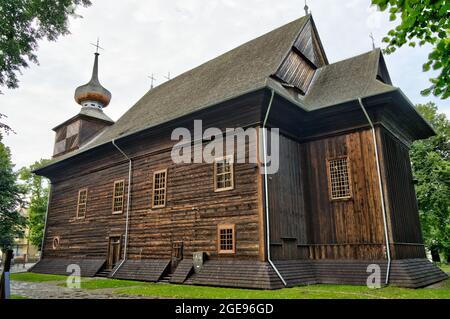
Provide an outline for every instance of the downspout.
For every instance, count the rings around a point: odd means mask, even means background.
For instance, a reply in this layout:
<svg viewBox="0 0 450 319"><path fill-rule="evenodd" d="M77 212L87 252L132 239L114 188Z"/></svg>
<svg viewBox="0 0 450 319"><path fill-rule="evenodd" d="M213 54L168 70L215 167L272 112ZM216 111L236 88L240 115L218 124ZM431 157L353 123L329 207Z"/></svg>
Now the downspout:
<svg viewBox="0 0 450 319"><path fill-rule="evenodd" d="M41 251L39 259L40 262L43 258L44 248L47 230L47 224L49 207L51 199L52 193L52 185L50 181L49 188L49 193L47 203L46 212L45 216L44 229L43 236L41 244Z"/></svg>
<svg viewBox="0 0 450 319"><path fill-rule="evenodd" d="M123 258L119 265L116 268L111 275L112 278L116 273L122 266L126 260L127 258L128 241L129 221L129 213L131 194L131 188L132 166L132 159L126 155L124 151L117 146L115 142L115 138L112 141L113 146L129 161L128 176L128 187L127 196L126 217L125 234L125 238L124 249Z"/></svg>
<svg viewBox="0 0 450 319"><path fill-rule="evenodd" d="M379 188L381 196L381 200L383 216L384 227L386 246L386 250L388 262L386 275L386 279L385 283L387 284L389 283L389 279L391 264L390 242L389 239L387 221L387 216L385 206L385 201L384 192L382 184L381 173L380 163L378 151L378 147L375 130L373 123L370 118L365 108L361 98L358 98L358 101L371 127L373 137L374 145L376 160L377 172L378 174Z"/></svg>
<svg viewBox="0 0 450 319"><path fill-rule="evenodd" d="M267 111L265 117L262 128L263 132L263 146L264 168L264 176L265 198L266 225L267 254L267 258L269 263L272 267L282 282L285 287L288 285L274 264L271 259L270 248L270 235L269 212L269 206L268 187L267 164L266 166L267 160L267 147L266 142L267 144L266 130L265 128L273 102L275 92L271 88L271 96Z"/></svg>

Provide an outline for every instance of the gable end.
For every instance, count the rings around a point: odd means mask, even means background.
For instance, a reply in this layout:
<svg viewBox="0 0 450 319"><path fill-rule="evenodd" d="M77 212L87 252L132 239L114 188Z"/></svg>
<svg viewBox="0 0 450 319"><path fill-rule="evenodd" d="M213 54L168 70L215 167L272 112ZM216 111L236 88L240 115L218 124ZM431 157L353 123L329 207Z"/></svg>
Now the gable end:
<svg viewBox="0 0 450 319"><path fill-rule="evenodd" d="M305 95L317 69L329 64L324 51L316 28L313 21L312 17L309 17L293 44L291 49L275 74L274 77L281 81L285 85Z"/></svg>

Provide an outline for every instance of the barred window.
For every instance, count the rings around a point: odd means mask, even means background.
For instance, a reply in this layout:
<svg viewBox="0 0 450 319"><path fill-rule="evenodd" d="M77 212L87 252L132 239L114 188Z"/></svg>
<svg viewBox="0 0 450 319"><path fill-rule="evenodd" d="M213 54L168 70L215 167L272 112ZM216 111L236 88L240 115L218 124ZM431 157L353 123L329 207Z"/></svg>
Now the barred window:
<svg viewBox="0 0 450 319"><path fill-rule="evenodd" d="M166 203L166 199L167 179L167 169L163 170L162 170L154 172L153 179L153 186L152 207L155 208L160 208L165 207Z"/></svg>
<svg viewBox="0 0 450 319"><path fill-rule="evenodd" d="M87 199L88 189L86 188L79 190L78 198L77 213L77 218L85 218L86 214L87 206Z"/></svg>
<svg viewBox="0 0 450 319"><path fill-rule="evenodd" d="M218 225L218 253L220 254L235 253L235 227L234 223L229 225Z"/></svg>
<svg viewBox="0 0 450 319"><path fill-rule="evenodd" d="M114 181L113 198L113 213L115 214L119 214L123 212L124 196L124 180Z"/></svg>
<svg viewBox="0 0 450 319"><path fill-rule="evenodd" d="M328 160L329 185L330 191L330 196L332 200L342 199L346 199L351 198L352 194L351 187L350 172L348 164L348 157L342 157L340 158L332 159Z"/></svg>
<svg viewBox="0 0 450 319"><path fill-rule="evenodd" d="M233 156L228 156L216 160L214 164L214 175L215 191L221 191L230 190L234 188L234 173L233 160Z"/></svg>

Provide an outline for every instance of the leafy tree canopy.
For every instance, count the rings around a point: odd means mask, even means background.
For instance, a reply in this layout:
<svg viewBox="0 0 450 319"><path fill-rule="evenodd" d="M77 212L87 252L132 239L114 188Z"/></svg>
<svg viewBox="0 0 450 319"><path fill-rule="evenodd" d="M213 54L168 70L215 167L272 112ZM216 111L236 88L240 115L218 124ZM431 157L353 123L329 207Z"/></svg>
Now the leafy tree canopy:
<svg viewBox="0 0 450 319"><path fill-rule="evenodd" d="M29 204L28 211L29 239L32 244L40 249L42 242L45 224L45 216L47 209L47 204L49 191L48 184L46 179L33 173L33 170L46 164L49 161L41 159L30 166L22 168L19 172L20 179L23 181L27 192Z"/></svg>
<svg viewBox="0 0 450 319"><path fill-rule="evenodd" d="M20 215L18 210L22 202L23 190L17 183L17 174L14 173L11 158L10 151L2 142L2 137L0 133L0 249L3 251L12 247L14 243L14 239L24 235L24 228L26 221L24 217Z"/></svg>
<svg viewBox="0 0 450 319"><path fill-rule="evenodd" d="M7 134L9 134L11 132L15 133L12 129L11 127L4 123L0 122L0 133L2 130ZM8 117L5 115L0 113L0 119Z"/></svg>
<svg viewBox="0 0 450 319"><path fill-rule="evenodd" d="M401 23L395 28L389 31L387 36L382 41L388 44L384 52L388 54L395 52L397 48L399 48L406 44L412 47L417 45L421 46L427 43L433 45L433 50L429 55L428 60L423 66L423 71L436 70L440 70L439 77L430 79L432 85L428 88L423 90L421 93L426 96L432 93L436 96L446 99L450 96L450 90L449 86L450 80L450 20L449 16L450 6L450 0L372 0L372 4L376 5L383 11L389 9L391 22L401 17Z"/></svg>
<svg viewBox="0 0 450 319"><path fill-rule="evenodd" d="M425 140L421 140L414 142L410 152L414 177L417 182L416 189L419 211L425 243L428 248L434 253L433 259L438 259L438 253L442 254L450 261L450 123L445 114L439 114L437 107L434 103L429 103L424 105L417 105L417 109L423 116L434 128L437 135Z"/></svg>
<svg viewBox="0 0 450 319"><path fill-rule="evenodd" d="M61 35L66 35L69 33L68 26L68 21L69 17L77 17L75 10L79 5L86 6L92 5L90 0L0 0L0 87L5 86L8 88L18 88L18 82L17 73L21 73L21 70L29 66L28 62L38 63L36 52L38 48L38 41L42 39L46 39L50 41L54 41Z"/></svg>

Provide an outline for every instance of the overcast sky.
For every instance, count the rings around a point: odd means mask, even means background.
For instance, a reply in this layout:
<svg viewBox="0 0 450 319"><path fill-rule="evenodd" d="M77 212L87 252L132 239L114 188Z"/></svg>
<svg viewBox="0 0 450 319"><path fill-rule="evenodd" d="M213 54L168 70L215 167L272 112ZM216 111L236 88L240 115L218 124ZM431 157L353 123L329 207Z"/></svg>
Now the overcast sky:
<svg viewBox="0 0 450 319"><path fill-rule="evenodd" d="M4 137L5 144L11 148L13 159L17 169L42 158L51 158L54 140L52 128L78 113L80 106L72 99L75 88L89 80L92 69L94 47L89 44L100 37L100 45L106 49L101 51L99 76L102 84L112 92L112 101L105 111L115 121L140 98L150 88L149 74L155 74L157 85L163 82L168 72L175 76L215 57L241 44L304 15L303 0L247 0L243 1L233 0L129 0L123 1L95 0L91 7L77 10L84 18L72 20L70 24L71 35L61 38L56 42L41 42L38 53L40 64L25 70L20 83L20 88L15 90L3 90L5 95L0 95L0 111L9 117L4 121L18 133ZM377 46L381 46L381 39L391 27L387 14L377 12L370 4L370 0L308 0L309 4L330 63L372 50L372 44L368 34L373 33ZM394 85L400 87L414 103L423 103L432 100L438 104L441 111L450 116L450 102L420 95L420 90L428 86L428 79L432 74L422 72L422 66L430 50L429 46L415 49L405 48L385 58Z"/></svg>

